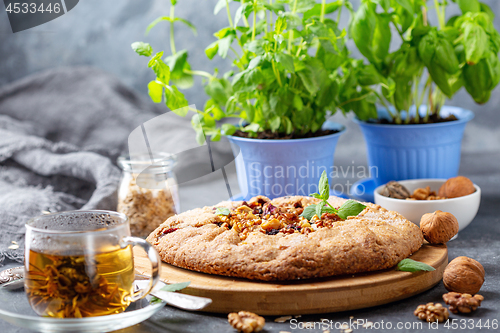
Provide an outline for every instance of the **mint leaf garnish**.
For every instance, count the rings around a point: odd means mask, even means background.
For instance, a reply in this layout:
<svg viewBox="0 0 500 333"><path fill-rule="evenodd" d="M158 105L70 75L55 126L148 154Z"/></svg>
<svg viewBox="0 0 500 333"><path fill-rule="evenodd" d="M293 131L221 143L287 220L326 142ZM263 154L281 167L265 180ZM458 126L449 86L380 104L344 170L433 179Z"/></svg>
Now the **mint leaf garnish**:
<svg viewBox="0 0 500 333"><path fill-rule="evenodd" d="M230 210L228 208L222 207L218 207L215 212L216 215L223 215L228 216L230 214Z"/></svg>
<svg viewBox="0 0 500 333"><path fill-rule="evenodd" d="M324 202L323 200L321 203L320 201L320 203L316 205L315 214L319 217L317 218L321 218L322 214L322 208L323 208L325 203Z"/></svg>
<svg viewBox="0 0 500 333"><path fill-rule="evenodd" d="M306 207L303 212L300 216L310 221L316 214L320 220L323 213L337 214L341 218L345 220L350 216L356 216L367 207L359 202L353 200L349 200L342 205L338 210L333 207L327 200L329 199L329 186L328 179L326 171L323 171L319 183L318 187L320 193L314 193L309 195L315 198L323 200L317 204L313 204Z"/></svg>
<svg viewBox="0 0 500 333"><path fill-rule="evenodd" d="M301 215L300 216L305 218L306 219L310 221L316 213L316 206L317 205L313 204L304 208L304 209Z"/></svg>
<svg viewBox="0 0 500 333"><path fill-rule="evenodd" d="M363 211L366 207L366 206L356 201L352 200L347 200L338 210L337 215L341 218L345 220L349 216L356 216Z"/></svg>
<svg viewBox="0 0 500 333"><path fill-rule="evenodd" d="M325 170L323 172L319 181L318 190L319 188L319 193L321 197L321 199L326 200L329 198L329 187L328 178Z"/></svg>
<svg viewBox="0 0 500 333"><path fill-rule="evenodd" d="M410 259L404 259L398 263L396 270L409 272L428 271L433 271L436 269L431 266L424 263L420 262Z"/></svg>

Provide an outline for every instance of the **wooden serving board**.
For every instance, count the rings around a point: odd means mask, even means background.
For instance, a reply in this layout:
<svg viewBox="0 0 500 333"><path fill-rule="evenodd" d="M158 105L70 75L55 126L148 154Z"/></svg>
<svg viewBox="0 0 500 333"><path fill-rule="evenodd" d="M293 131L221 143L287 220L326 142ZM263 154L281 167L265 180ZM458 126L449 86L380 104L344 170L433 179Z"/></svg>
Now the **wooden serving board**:
<svg viewBox="0 0 500 333"><path fill-rule="evenodd" d="M430 245L426 244L410 258L433 266L437 270L430 272L420 272L414 273L398 271L391 269L369 273L318 279L313 279L274 283L270 282L258 282L246 279L234 278L195 272L162 263L161 272L161 280L167 283L190 281L190 285L182 293L211 298L214 302L202 311L208 312L227 313L243 310L255 312L261 315L283 315L314 314L344 311L369 307L388 303L407 298L427 290L434 286L442 279L443 273L448 261L448 254L446 245ZM134 250L135 269L141 274L150 275L150 264L144 252L139 250Z"/></svg>

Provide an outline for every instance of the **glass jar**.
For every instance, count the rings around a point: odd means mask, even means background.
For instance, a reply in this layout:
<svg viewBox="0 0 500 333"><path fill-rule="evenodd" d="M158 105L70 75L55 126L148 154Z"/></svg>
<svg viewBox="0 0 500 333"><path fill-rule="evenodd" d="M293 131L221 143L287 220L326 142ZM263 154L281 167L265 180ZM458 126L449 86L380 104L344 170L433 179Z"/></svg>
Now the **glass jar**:
<svg viewBox="0 0 500 333"><path fill-rule="evenodd" d="M131 234L140 237L146 237L162 223L168 218L180 211L177 181L173 169L177 162L175 155L164 153L155 153L152 159L150 155L144 155L122 156L118 158L118 163L122 170L122 176L118 193L118 206L117 211L128 216L130 223Z"/></svg>

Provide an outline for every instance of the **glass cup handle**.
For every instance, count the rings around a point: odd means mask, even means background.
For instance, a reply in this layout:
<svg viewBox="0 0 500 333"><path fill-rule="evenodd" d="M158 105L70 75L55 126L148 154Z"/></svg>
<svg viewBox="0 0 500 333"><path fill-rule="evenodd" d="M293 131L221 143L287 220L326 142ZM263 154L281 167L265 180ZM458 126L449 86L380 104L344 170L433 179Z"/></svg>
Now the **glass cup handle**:
<svg viewBox="0 0 500 333"><path fill-rule="evenodd" d="M149 283L147 288L140 289L139 291L133 293L130 297L133 302L143 298L150 293L153 288L159 280L160 276L160 265L161 259L158 253L152 245L145 240L137 237L124 237L123 240L122 246L125 247L129 245L142 247L147 254L148 258L151 262L152 270L151 278L149 279Z"/></svg>

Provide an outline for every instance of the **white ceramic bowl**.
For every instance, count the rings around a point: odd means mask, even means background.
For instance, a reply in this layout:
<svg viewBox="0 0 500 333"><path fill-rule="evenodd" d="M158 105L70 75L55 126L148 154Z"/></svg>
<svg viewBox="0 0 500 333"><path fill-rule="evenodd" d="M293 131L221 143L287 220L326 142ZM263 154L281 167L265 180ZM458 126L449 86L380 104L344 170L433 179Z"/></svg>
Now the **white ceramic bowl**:
<svg viewBox="0 0 500 333"><path fill-rule="evenodd" d="M380 194L385 185L377 187L374 193L375 203L389 210L397 211L409 220L419 225L421 217L425 214L439 210L453 214L458 220L460 231L469 225L476 215L480 204L481 191L480 187L474 184L476 191L469 195L457 198L438 200L405 200L386 197ZM407 188L412 194L415 189L430 186L431 191L437 192L446 179L416 179L410 180L399 181L399 183Z"/></svg>

